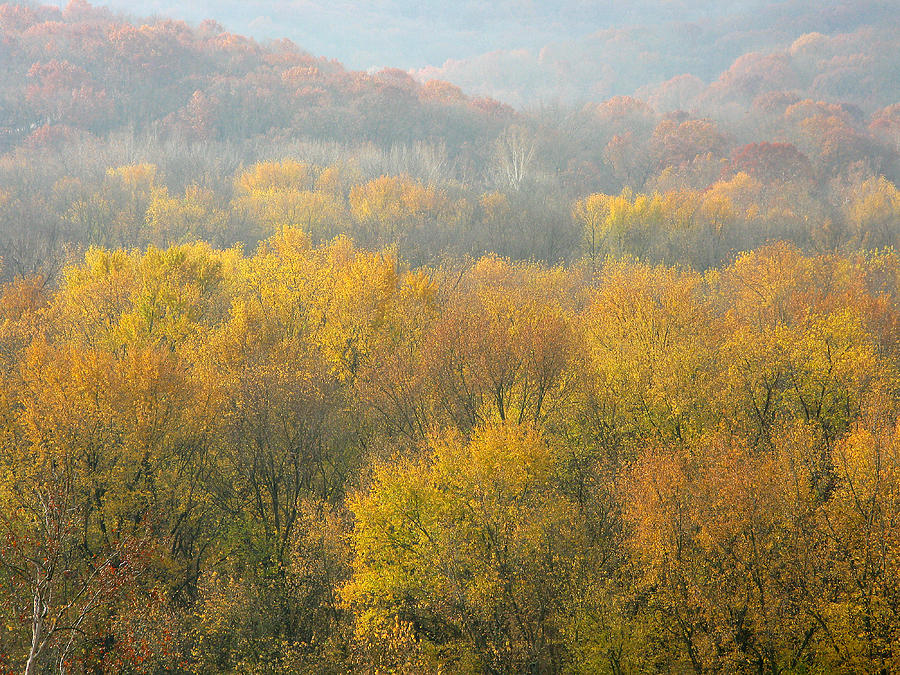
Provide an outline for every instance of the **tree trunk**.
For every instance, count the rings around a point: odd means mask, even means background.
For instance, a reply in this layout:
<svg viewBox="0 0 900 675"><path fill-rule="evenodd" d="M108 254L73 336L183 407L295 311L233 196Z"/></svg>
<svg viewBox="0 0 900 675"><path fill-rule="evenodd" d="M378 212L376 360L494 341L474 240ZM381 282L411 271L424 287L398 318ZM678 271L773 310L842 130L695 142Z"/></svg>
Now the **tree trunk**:
<svg viewBox="0 0 900 675"><path fill-rule="evenodd" d="M25 666L24 675L35 675L37 668L37 660L41 652L43 637L43 620L44 608L40 598L40 594L36 592L34 596L32 630L33 634L31 646Z"/></svg>

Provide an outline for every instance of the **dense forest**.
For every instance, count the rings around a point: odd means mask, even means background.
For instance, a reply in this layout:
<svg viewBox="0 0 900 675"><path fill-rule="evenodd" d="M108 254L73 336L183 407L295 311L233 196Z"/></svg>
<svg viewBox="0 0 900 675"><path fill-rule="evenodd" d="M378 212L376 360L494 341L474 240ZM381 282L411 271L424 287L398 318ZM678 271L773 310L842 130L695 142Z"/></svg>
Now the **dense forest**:
<svg viewBox="0 0 900 675"><path fill-rule="evenodd" d="M208 21L194 27L172 20L130 20L77 0L65 7L0 4L0 561L0 673L794 673L888 673L900 671L900 256L900 81L895 10L861 2L854 18L739 57L705 82L690 73L647 85L643 94L517 109L437 80L422 82L404 70L353 71L284 41L260 44Z"/></svg>

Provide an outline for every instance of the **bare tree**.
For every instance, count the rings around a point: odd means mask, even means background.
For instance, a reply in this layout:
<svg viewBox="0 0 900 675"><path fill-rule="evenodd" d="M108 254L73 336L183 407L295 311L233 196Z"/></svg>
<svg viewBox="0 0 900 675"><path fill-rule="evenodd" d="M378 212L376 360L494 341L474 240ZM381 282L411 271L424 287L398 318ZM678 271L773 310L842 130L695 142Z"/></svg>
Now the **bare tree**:
<svg viewBox="0 0 900 675"><path fill-rule="evenodd" d="M20 603L30 605L31 633L24 671L25 675L40 672L40 664L54 651L58 672L65 673L68 666L68 657L77 639L84 634L84 624L91 615L118 595L125 585L133 581L137 572L137 560L143 547L137 539L118 542L95 556L86 556L81 543L77 509L64 485L56 484L33 489L28 495L22 494L18 507L0 515L0 567L4 568L22 593Z"/></svg>
<svg viewBox="0 0 900 675"><path fill-rule="evenodd" d="M498 188L515 192L520 191L525 183L530 180L535 158L536 145L533 133L525 127L518 125L513 125L506 128L494 142L494 150L489 172L489 178L496 184Z"/></svg>

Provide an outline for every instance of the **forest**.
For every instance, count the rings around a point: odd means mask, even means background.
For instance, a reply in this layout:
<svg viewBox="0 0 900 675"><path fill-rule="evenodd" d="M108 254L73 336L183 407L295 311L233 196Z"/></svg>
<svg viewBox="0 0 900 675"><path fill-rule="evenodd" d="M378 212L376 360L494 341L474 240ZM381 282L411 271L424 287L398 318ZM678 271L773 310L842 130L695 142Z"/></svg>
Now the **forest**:
<svg viewBox="0 0 900 675"><path fill-rule="evenodd" d="M748 51L708 78L663 73L640 90L577 106L562 102L518 108L401 70L353 71L284 40L263 43L228 32L213 21L136 20L75 0L65 7L0 4L0 514L0 674L427 673L745 673L802 675L900 672L900 216L900 67L896 10L867 2L823 28L762 51ZM726 21L715 44L736 44Z"/></svg>

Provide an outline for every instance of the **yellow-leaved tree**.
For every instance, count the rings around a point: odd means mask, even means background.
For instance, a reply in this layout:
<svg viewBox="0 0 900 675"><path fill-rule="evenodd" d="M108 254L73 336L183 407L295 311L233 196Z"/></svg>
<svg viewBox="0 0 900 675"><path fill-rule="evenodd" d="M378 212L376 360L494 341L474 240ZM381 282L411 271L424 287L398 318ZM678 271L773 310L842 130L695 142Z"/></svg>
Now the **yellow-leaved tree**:
<svg viewBox="0 0 900 675"><path fill-rule="evenodd" d="M587 535L569 499L554 485L555 455L533 427L497 422L478 428L469 441L454 431L431 438L421 457L377 466L371 486L350 503L356 520L352 541L355 554L353 577L342 592L356 616L355 633L364 654L385 669L443 668L448 672L488 672L557 671L565 661L566 603L581 590L579 558L589 549Z"/></svg>

